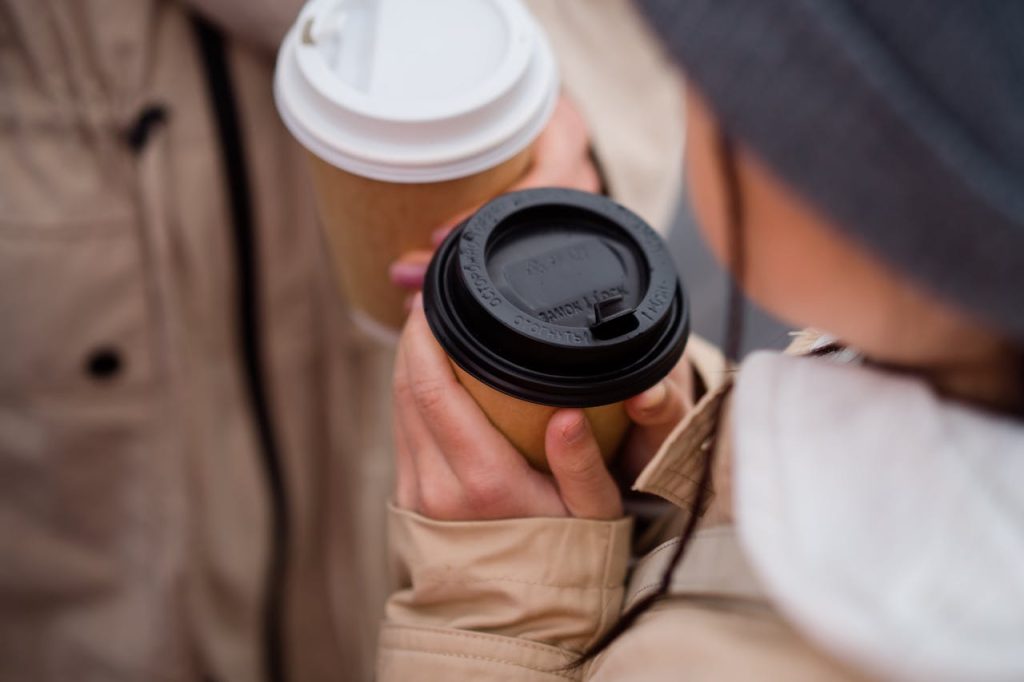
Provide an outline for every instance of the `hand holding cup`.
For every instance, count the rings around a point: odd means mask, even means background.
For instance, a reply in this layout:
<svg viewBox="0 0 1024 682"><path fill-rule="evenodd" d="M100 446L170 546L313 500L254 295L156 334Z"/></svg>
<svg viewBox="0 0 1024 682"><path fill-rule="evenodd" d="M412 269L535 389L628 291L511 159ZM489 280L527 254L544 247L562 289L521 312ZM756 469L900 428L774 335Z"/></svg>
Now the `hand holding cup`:
<svg viewBox="0 0 1024 682"><path fill-rule="evenodd" d="M560 98L551 119L534 144L531 167L508 191L540 187L563 187L592 192L601 191L601 179L590 152L590 139L585 120L572 101L564 93ZM433 254L433 250L414 250L404 254L390 266L389 273L392 283L413 292L421 289L428 264ZM472 214L480 206L473 206L452 217L434 231L433 238L434 247L440 244L452 229ZM412 303L411 293L406 304Z"/></svg>
<svg viewBox="0 0 1024 682"><path fill-rule="evenodd" d="M422 310L422 298L418 295L398 348L394 386L394 434L397 460L395 501L398 506L437 520L460 521L534 517L573 517L608 520L622 517L622 504L618 488L608 471L582 410L559 410L547 426L546 440L551 476L533 468L495 427L456 378L447 357L434 338Z"/></svg>
<svg viewBox="0 0 1024 682"><path fill-rule="evenodd" d="M396 505L436 520L461 521L535 517L571 517L606 520L622 517L620 488L611 475L587 419L581 409L558 409L547 424L545 442L550 475L534 469L495 427L457 379L444 352L437 343L424 318L421 295L417 295L398 349L394 382L394 435L396 446ZM626 403L626 408L636 423L623 449L627 467L644 464L652 457L666 435L692 405L692 375L688 361L682 361L668 378Z"/></svg>

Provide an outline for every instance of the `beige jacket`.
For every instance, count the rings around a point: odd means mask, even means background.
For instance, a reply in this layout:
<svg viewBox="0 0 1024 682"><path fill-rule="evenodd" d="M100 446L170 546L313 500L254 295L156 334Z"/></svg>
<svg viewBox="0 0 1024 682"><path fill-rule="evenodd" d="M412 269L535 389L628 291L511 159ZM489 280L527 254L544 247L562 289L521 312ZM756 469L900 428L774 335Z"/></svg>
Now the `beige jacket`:
<svg viewBox="0 0 1024 682"><path fill-rule="evenodd" d="M569 667L632 603L658 587L678 539L665 539L631 568L631 519L604 522L575 519L523 519L493 522L440 523L400 510L391 509L391 539L405 587L390 598L381 636L378 664L379 682L462 680L637 682L688 680L857 680L863 678L813 647L774 610L748 564L729 523L728 442L716 450L715 497L682 563L674 570L669 597L657 605L595 660L575 670ZM657 495L666 502L665 523L654 535L675 536L692 504L701 465L729 390L724 362L700 340L693 340L688 351L711 389L684 420L634 484L637 491Z"/></svg>
<svg viewBox="0 0 1024 682"><path fill-rule="evenodd" d="M359 680L371 678L377 628L387 591L384 502L392 484L386 397L391 357L352 332L332 282L314 218L301 152L279 123L271 98L273 49L298 7L298 0L192 0L191 4L225 28L226 39L199 41L185 4L168 0L0 0L0 406L0 680L261 680L275 661L291 680ZM624 0L535 2L563 60L567 86L589 117L612 193L656 222L666 222L678 184L679 117L674 81ZM233 87L252 219L248 225L227 188L224 149L203 59L222 50ZM223 80L217 80L218 103L230 102Z"/></svg>

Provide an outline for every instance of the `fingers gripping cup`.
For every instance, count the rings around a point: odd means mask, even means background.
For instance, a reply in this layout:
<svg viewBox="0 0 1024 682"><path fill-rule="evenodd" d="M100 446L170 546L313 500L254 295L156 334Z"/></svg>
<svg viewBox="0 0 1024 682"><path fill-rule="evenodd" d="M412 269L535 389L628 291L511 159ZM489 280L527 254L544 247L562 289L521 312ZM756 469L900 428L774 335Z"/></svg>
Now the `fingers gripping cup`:
<svg viewBox="0 0 1024 682"><path fill-rule="evenodd" d="M284 123L310 153L319 210L338 275L358 323L376 336L391 339L404 320L404 292L389 281L388 266L404 252L431 247L431 232L459 212L480 204L511 186L528 168L531 145L550 117L558 96L558 76L552 53L540 28L517 0L309 0L280 48L275 76L275 100Z"/></svg>
<svg viewBox="0 0 1024 682"><path fill-rule="evenodd" d="M548 421L558 407L584 407L604 456L613 455L630 425L621 401L646 390L666 376L681 357L688 335L688 306L672 260L661 237L639 217L607 198L570 190L542 189L509 193L490 202L447 237L430 264L424 290L424 306L430 328L453 362L457 376L494 424L539 469L546 470L544 439Z"/></svg>

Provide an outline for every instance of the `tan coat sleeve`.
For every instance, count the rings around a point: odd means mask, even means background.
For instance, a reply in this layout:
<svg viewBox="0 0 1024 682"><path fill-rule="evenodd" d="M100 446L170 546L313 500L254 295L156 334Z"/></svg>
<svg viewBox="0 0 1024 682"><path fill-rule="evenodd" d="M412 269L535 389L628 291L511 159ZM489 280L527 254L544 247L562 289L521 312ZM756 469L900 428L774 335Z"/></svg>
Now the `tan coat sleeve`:
<svg viewBox="0 0 1024 682"><path fill-rule="evenodd" d="M381 634L378 661L378 680L534 680L575 679L580 674L562 669L612 624L619 615L630 548L631 520L625 519L612 522L550 518L481 522L436 522L406 511L390 510L390 531L403 589L390 598Z"/></svg>

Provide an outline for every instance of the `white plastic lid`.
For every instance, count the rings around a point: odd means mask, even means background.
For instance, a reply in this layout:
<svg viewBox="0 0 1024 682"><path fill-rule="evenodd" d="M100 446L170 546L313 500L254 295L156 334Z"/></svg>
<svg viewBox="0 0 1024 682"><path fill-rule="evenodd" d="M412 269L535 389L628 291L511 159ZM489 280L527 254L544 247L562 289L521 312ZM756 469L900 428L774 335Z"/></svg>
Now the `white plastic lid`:
<svg viewBox="0 0 1024 682"><path fill-rule="evenodd" d="M555 106L559 87L556 63L543 32L518 0L309 0L279 50L275 76L275 97L281 117L293 135L313 153L333 165L358 175L391 182L433 182L467 176L494 167L526 148L542 130Z"/></svg>

